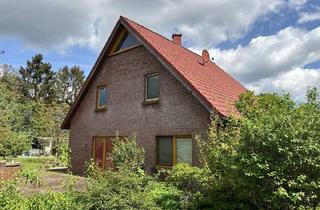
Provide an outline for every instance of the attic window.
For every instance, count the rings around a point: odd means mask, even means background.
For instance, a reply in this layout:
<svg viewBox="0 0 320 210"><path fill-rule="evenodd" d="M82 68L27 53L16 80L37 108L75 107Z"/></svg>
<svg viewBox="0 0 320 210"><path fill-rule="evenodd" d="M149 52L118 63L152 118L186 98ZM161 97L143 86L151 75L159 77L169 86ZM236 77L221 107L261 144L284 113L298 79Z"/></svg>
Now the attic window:
<svg viewBox="0 0 320 210"><path fill-rule="evenodd" d="M116 46L115 52L122 51L126 49L130 48L139 44L139 41L130 33L126 32L124 36L121 40L117 47Z"/></svg>

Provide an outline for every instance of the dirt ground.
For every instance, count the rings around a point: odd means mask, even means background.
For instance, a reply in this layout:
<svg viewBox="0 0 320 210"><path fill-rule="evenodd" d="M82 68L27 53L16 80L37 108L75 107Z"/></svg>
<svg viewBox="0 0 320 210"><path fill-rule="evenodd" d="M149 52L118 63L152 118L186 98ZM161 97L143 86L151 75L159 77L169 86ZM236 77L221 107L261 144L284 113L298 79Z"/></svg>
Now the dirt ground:
<svg viewBox="0 0 320 210"><path fill-rule="evenodd" d="M45 192L49 191L60 192L66 191L71 188L70 187L70 186L74 187L75 190L80 191L84 190L85 188L85 180L86 178L78 176L68 174L60 172L52 172L44 171L41 176L39 183L35 184L25 183L22 179L21 182L20 191L26 195L35 193L40 192Z"/></svg>

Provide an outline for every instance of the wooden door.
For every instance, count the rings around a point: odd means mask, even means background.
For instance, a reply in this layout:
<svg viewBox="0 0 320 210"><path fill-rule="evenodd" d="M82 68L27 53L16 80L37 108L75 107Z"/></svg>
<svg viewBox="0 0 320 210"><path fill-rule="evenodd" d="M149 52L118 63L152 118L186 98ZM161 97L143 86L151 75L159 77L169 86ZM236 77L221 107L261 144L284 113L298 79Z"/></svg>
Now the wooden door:
<svg viewBox="0 0 320 210"><path fill-rule="evenodd" d="M99 168L103 168L104 166L104 139L101 137L95 137L93 140L93 157L94 161Z"/></svg>
<svg viewBox="0 0 320 210"><path fill-rule="evenodd" d="M111 168L113 167L111 154L112 150L112 137L103 137L99 136L101 137L94 137L93 140L93 152L92 156L94 161L97 165L98 167L102 169Z"/></svg>
<svg viewBox="0 0 320 210"><path fill-rule="evenodd" d="M110 137L106 139L105 142L105 168L113 168L112 158L111 155L113 143L112 145L112 139Z"/></svg>

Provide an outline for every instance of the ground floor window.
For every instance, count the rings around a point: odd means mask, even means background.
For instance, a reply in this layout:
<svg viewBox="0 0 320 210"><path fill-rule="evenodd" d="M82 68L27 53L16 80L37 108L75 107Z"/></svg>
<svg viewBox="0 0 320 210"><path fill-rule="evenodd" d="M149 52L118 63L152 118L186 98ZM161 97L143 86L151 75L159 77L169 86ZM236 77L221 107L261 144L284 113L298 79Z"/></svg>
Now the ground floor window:
<svg viewBox="0 0 320 210"><path fill-rule="evenodd" d="M93 137L92 148L92 157L97 166L103 169L108 168L112 168L113 165L112 162L111 154L112 150L112 138L115 138L113 137L100 136L98 137Z"/></svg>
<svg viewBox="0 0 320 210"><path fill-rule="evenodd" d="M192 137L190 136L158 136L157 139L157 165L160 166L172 166L177 164L178 163L187 163L191 165L192 163Z"/></svg>

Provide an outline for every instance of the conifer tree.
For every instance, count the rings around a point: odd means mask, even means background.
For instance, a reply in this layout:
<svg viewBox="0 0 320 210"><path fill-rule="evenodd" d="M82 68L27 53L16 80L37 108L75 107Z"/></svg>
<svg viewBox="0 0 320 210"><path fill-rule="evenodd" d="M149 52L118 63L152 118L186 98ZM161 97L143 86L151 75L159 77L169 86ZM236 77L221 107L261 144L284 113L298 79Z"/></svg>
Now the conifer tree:
<svg viewBox="0 0 320 210"><path fill-rule="evenodd" d="M69 104L70 105L73 103L77 96L84 82L84 71L78 66L74 66L70 68L66 66L62 68L57 72L56 85L58 95L58 99L60 102L64 102Z"/></svg>
<svg viewBox="0 0 320 210"><path fill-rule="evenodd" d="M28 99L47 103L51 103L55 99L54 82L54 78L55 74L51 68L51 64L43 61L43 56L40 54L36 54L32 59L27 61L27 65L25 68L23 67L20 68L19 72L21 75L21 90L24 96Z"/></svg>

